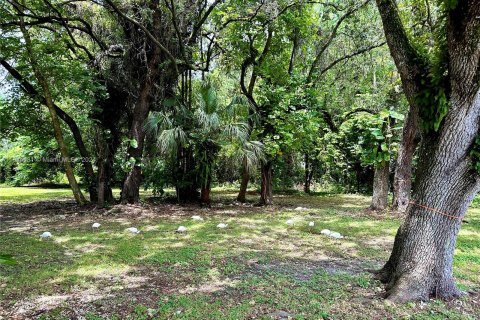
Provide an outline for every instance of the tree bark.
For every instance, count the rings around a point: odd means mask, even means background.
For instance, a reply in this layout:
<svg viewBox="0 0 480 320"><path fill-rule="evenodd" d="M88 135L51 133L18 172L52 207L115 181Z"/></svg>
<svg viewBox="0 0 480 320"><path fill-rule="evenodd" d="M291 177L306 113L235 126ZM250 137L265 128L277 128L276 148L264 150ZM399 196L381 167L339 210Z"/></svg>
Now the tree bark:
<svg viewBox="0 0 480 320"><path fill-rule="evenodd" d="M200 200L201 204L209 206L211 202L210 196L211 186L211 178L209 178L205 185L202 186L201 191Z"/></svg>
<svg viewBox="0 0 480 320"><path fill-rule="evenodd" d="M419 122L418 108L415 104L410 109L407 115L404 126L396 163L393 187L393 196L392 209L401 213L405 212L408 206L412 183L412 163L414 154L420 139Z"/></svg>
<svg viewBox="0 0 480 320"><path fill-rule="evenodd" d="M273 192L272 169L272 162L271 160L267 160L261 167L261 178L262 176L261 185L261 190L260 205L272 205L273 203Z"/></svg>
<svg viewBox="0 0 480 320"><path fill-rule="evenodd" d="M425 300L431 297L446 299L456 298L460 294L454 282L452 265L456 238L461 225L461 221L469 205L478 191L480 185L478 176L472 169L469 154L469 150L478 132L478 119L480 115L480 92L474 102L467 105L452 103L450 114L446 120L438 142L427 141L421 146L420 156L421 162L417 170L417 181L412 197L414 202L408 207L406 220L398 230L390 258L383 268L377 274L380 279L387 284L387 294L390 300L402 302L413 300ZM453 101L463 99L457 96ZM455 219L448 216L459 217Z"/></svg>
<svg viewBox="0 0 480 320"><path fill-rule="evenodd" d="M64 141L59 120L51 94L48 82L40 68L34 52L30 36L25 26L24 21L22 16L20 16L20 28L25 40L25 45L34 74L39 83L42 88L44 95L46 104L49 110L51 116L55 137L61 153L66 175L73 193L75 199L78 204L82 205L86 203L86 201L81 191L74 175L73 169L70 162L70 156L68 150Z"/></svg>
<svg viewBox="0 0 480 320"><path fill-rule="evenodd" d="M370 207L371 210L377 210L381 211L386 209L388 204L389 179L389 162L385 161L378 163L375 167L372 201Z"/></svg>
<svg viewBox="0 0 480 320"><path fill-rule="evenodd" d="M243 165L241 178L241 182L239 192L237 196L237 201L243 203L247 202L246 201L246 194L250 177L247 166L247 161L245 158L243 161Z"/></svg>
<svg viewBox="0 0 480 320"><path fill-rule="evenodd" d="M143 125L148 115L150 107L150 95L153 89L154 85L151 78L149 76L141 90L140 95L134 109L132 122L128 138L137 142L134 146L129 146L127 154L128 159L132 158L135 159L135 163L127 175L122 187L121 198L122 203L137 203L139 200L139 190L142 179L141 174L141 165L145 136Z"/></svg>
<svg viewBox="0 0 480 320"><path fill-rule="evenodd" d="M194 156L194 152L191 146L184 148L179 148L177 158L179 162L178 169L178 183L176 187L177 198L179 202L183 202L198 201L199 197L198 189L199 185L198 177L196 169L196 165Z"/></svg>
<svg viewBox="0 0 480 320"><path fill-rule="evenodd" d="M110 146L104 136L103 127L99 126L97 128L97 143L96 143L98 155L97 162L98 171L97 172L97 185L98 195L96 203L97 203L97 207L103 208L105 205L105 203L110 203L114 202L112 191L110 184L112 174L111 173L111 167L113 164L113 157L109 154L111 154Z"/></svg>

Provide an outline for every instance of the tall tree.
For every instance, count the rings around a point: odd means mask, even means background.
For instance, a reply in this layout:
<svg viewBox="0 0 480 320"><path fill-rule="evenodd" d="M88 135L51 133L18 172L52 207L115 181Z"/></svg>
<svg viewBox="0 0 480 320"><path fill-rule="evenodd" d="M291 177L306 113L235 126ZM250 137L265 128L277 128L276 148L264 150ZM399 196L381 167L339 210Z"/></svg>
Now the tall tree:
<svg viewBox="0 0 480 320"><path fill-rule="evenodd" d="M127 153L127 159L132 165L127 173L123 184L121 196L123 202L135 203L139 201L139 190L142 179L141 166L145 141L144 125L149 113L166 98L172 98L175 94L175 87L180 79L182 93L186 100L191 100L191 88L192 70L200 70L205 71L209 70L210 48L206 51L206 59L198 62L194 53L199 43L199 39L203 36L201 31L211 12L220 1L210 3L202 1L197 2L189 1L167 1L163 4L158 0L150 2L142 2L134 6L127 4L118 5L115 1L105 0L106 7L113 10L117 17L129 43L130 70L135 86L131 97L134 102L128 135L130 142ZM188 189L185 193L193 194L195 190ZM190 158L189 152L184 152L186 158Z"/></svg>
<svg viewBox="0 0 480 320"><path fill-rule="evenodd" d="M85 172L85 176L90 183L95 180L94 176L95 176L92 164L90 160L90 154L86 146L80 129L75 120L66 112L57 105L55 103L54 105L57 115L69 128L75 141L77 147L82 158L82 162ZM18 81L23 91L34 98L34 99L39 101L48 108L47 101L44 96L39 93L32 84L23 77L16 68L11 65L5 59L0 59L0 64L8 71L10 75ZM97 198L97 190L93 184L89 183L89 188L90 200L93 201Z"/></svg>
<svg viewBox="0 0 480 320"><path fill-rule="evenodd" d="M86 201L76 180L71 163L70 155L64 140L62 131L57 113L50 90L48 80L37 59L37 57L29 32L26 27L22 16L20 16L20 29L23 35L25 42L25 47L35 76L42 89L46 104L49 110L51 116L55 137L61 153L66 175L73 193L75 199L77 203L83 205ZM15 9L20 12L22 12L22 6L14 5Z"/></svg>
<svg viewBox="0 0 480 320"><path fill-rule="evenodd" d="M278 152L283 152L276 147L283 143L272 140L281 140L292 134L285 131L283 135L276 132L276 119L284 120L290 116L307 110L332 118L326 110L317 110L322 107L314 93L318 90L317 81L336 66L384 44L370 40L360 46L351 39L356 37L344 30L347 21L367 5L369 0L358 4L350 2L344 5L305 3L290 3L281 1L274 3L255 3L249 7L243 3L235 7L235 11L246 10L248 14L239 18L236 14L230 18L228 13L224 14L223 26L232 24L233 44L231 51L242 57L240 64L240 85L242 92L250 101L258 118L257 134L271 152L261 167L261 181L260 204L271 204L273 200L273 168ZM249 177L243 169L241 187L238 199L243 201ZM297 98L292 108L284 103L285 96L298 90ZM329 14L317 14L315 8L319 8ZM288 48L283 43L286 39L292 39ZM313 28L319 29L315 35L307 31ZM292 30L290 25L297 25L300 27ZM342 36L343 46L337 42ZM278 114L279 109L284 109ZM269 143L273 147L268 148Z"/></svg>
<svg viewBox="0 0 480 320"><path fill-rule="evenodd" d="M439 1L439 9L444 15L439 24L434 58L419 50L419 43L415 46L406 32L394 0L377 0L377 6L382 19L387 42L400 74L406 96L411 106L418 104L423 136L419 152L419 161L416 173L416 181L404 221L398 230L390 258L385 265L376 275L387 284L387 297L394 301L423 300L433 297L448 299L457 298L460 293L455 284L453 274L453 258L456 239L466 210L480 187L479 175L475 168L479 158L471 157L472 150L477 150L478 146L475 142L479 134L480 100L480 4L480 0Z"/></svg>

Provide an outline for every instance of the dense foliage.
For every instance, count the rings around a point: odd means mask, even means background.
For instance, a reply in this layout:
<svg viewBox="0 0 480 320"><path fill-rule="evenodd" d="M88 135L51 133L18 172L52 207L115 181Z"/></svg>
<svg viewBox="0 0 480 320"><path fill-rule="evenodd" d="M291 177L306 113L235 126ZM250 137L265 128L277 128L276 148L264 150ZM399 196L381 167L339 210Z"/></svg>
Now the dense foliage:
<svg viewBox="0 0 480 320"><path fill-rule="evenodd" d="M55 104L73 119L80 131L75 133L67 122L61 123L76 175L86 187L96 180L106 181L108 187L121 186L135 170L142 171L142 185L161 194L167 188L176 188L178 200L195 197L197 191L226 183L237 185L244 171L248 180L260 188L263 172L256 170L265 163L271 163L271 183L275 189L303 188L308 192L328 189L362 192L371 191L374 165L378 162L394 162L405 103L398 88L398 78L384 42L375 7L367 1L333 1L322 3L275 1L230 1L149 3L145 2L85 2L35 1L3 3L1 8L2 22L1 55L6 87L2 94L1 113L0 182L18 185L47 182L65 182L62 163L41 161L45 158L60 158L44 104L42 90L29 62L19 29L24 23L33 42L40 66L45 71ZM146 79L150 73L157 84L148 91L147 118L137 117ZM161 31L154 28L155 14L165 21ZM145 137L132 134L138 130L146 132ZM96 179L87 168L86 162L92 166ZM149 64L157 54L156 65ZM78 149L83 142L85 150Z"/></svg>

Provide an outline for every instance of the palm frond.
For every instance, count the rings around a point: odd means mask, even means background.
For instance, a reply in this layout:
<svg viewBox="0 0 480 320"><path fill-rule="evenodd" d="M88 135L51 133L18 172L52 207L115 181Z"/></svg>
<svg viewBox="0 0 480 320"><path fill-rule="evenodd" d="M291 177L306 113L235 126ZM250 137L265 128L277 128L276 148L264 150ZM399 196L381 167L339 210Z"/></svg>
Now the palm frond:
<svg viewBox="0 0 480 320"><path fill-rule="evenodd" d="M216 130L220 125L221 120L220 119L218 114L216 113L208 113L206 112L202 109L198 109L196 110L195 111L195 117L202 131L207 132L214 130Z"/></svg>
<svg viewBox="0 0 480 320"><path fill-rule="evenodd" d="M237 147L235 152L233 155L234 160L239 163L245 163L247 171L250 171L256 167L261 163L265 161L264 145L258 141L246 141Z"/></svg>
<svg viewBox="0 0 480 320"><path fill-rule="evenodd" d="M174 127L174 128L163 130L160 134L157 140L157 145L161 152L165 154L174 154L177 150L177 148L186 144L187 140L187 135L183 128L179 127Z"/></svg>
<svg viewBox="0 0 480 320"><path fill-rule="evenodd" d="M144 125L144 129L147 133L148 134L152 135L157 138L159 130L170 128L172 126L172 122L170 118L167 114L159 112L152 112L148 117L145 122Z"/></svg>
<svg viewBox="0 0 480 320"><path fill-rule="evenodd" d="M242 142L246 141L248 138L249 132L247 123L239 122L237 123L229 123L224 126L221 134L223 135L226 140L238 140Z"/></svg>
<svg viewBox="0 0 480 320"><path fill-rule="evenodd" d="M253 107L247 98L243 95L235 95L225 109L225 112L228 117L236 117L248 114L248 110Z"/></svg>

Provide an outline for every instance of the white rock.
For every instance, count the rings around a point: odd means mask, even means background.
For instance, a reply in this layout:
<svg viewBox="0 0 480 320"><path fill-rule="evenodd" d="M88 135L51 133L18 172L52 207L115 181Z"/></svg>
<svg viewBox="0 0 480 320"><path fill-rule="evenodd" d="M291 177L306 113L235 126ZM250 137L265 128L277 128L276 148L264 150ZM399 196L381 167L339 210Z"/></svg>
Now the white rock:
<svg viewBox="0 0 480 320"><path fill-rule="evenodd" d="M179 226L176 232L181 233L185 233L187 230L188 229L184 226Z"/></svg>
<svg viewBox="0 0 480 320"><path fill-rule="evenodd" d="M310 227L314 227L315 223L312 221L310 222L309 222L308 226Z"/></svg>
<svg viewBox="0 0 480 320"><path fill-rule="evenodd" d="M49 232L45 232L41 234L40 237L43 238L48 238L52 237L52 234Z"/></svg>
<svg viewBox="0 0 480 320"><path fill-rule="evenodd" d="M321 234L328 235L329 235L333 232L327 229L323 229L322 231L321 229Z"/></svg>
<svg viewBox="0 0 480 320"><path fill-rule="evenodd" d="M93 223L92 226L92 228L96 229L100 228L101 224L99 223Z"/></svg>
<svg viewBox="0 0 480 320"><path fill-rule="evenodd" d="M341 233L336 232L332 232L328 235L333 238L340 239L344 237L340 234Z"/></svg>
<svg viewBox="0 0 480 320"><path fill-rule="evenodd" d="M290 219L286 221L286 224L290 226L293 226L294 224L294 223L293 219Z"/></svg>
<svg viewBox="0 0 480 320"><path fill-rule="evenodd" d="M300 206L301 207L297 207L293 210L297 211L301 211L307 209L305 208L304 208Z"/></svg>
<svg viewBox="0 0 480 320"><path fill-rule="evenodd" d="M133 227L132 227L125 229L131 233L136 234L140 233L140 232L137 228Z"/></svg>
<svg viewBox="0 0 480 320"><path fill-rule="evenodd" d="M221 223L217 225L217 229L218 228L222 229L227 228L228 224Z"/></svg>
<svg viewBox="0 0 480 320"><path fill-rule="evenodd" d="M195 221L203 221L204 220L201 216L195 215L191 217L193 218L192 219Z"/></svg>

